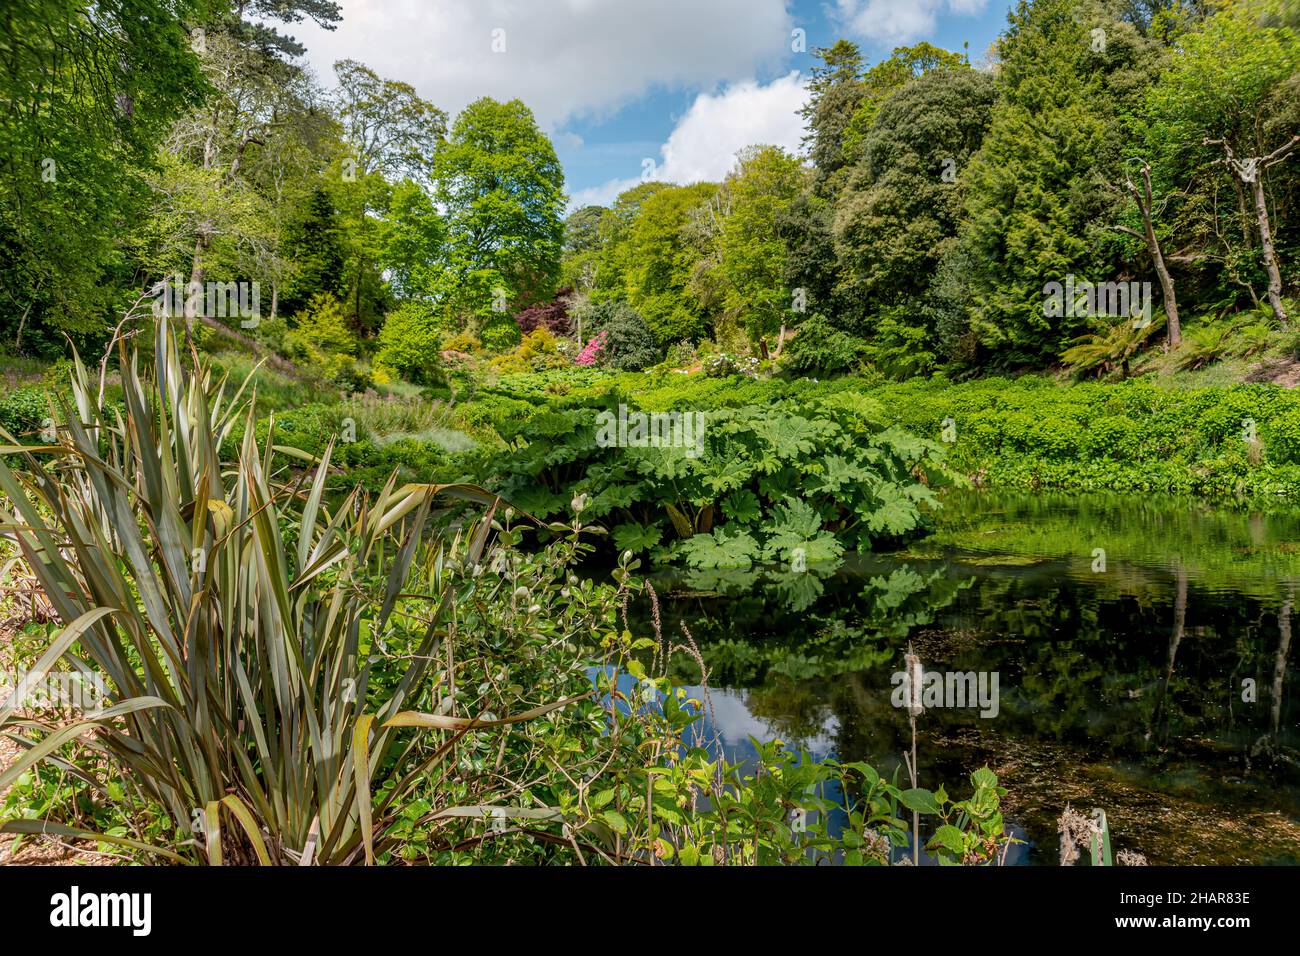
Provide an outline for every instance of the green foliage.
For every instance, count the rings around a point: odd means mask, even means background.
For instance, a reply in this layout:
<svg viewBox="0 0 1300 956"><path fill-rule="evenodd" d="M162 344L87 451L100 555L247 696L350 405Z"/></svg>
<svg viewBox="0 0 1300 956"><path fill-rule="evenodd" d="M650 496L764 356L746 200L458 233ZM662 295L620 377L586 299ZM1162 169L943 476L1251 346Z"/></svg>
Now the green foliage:
<svg viewBox="0 0 1300 956"><path fill-rule="evenodd" d="M774 147L755 147L741 154L734 169L720 188L719 202L726 211L717 234L718 272L724 289L722 304L755 338L775 335L790 315L790 295L784 284L785 248L777 226L806 179L799 160ZM660 341L667 341L674 337L661 334Z"/></svg>
<svg viewBox="0 0 1300 956"><path fill-rule="evenodd" d="M17 388L0 396L0 427L14 435L28 435L41 429L52 410L48 390L41 386L29 385Z"/></svg>
<svg viewBox="0 0 1300 956"><path fill-rule="evenodd" d="M45 467L46 447L31 447L20 454L35 497L22 493L17 473L0 461L0 486L15 514L1 512L66 627L36 637L35 679L66 662L105 674L106 709L72 716L0 709L0 724L23 751L1 774L0 830L23 839L39 834L87 840L134 859L216 864L659 862L687 864L885 864L905 841L900 805L916 800L863 763L814 762L773 742L755 742L759 758L745 767L721 762L686 738L706 705L643 663L663 637L639 638L615 624L637 586L625 555L608 586L578 579L571 569L590 552L581 522L545 524L549 545L525 543L534 525L515 523L513 507L471 485L386 484L375 497L355 488L338 500L327 494L334 442L317 458L279 442L298 436L270 425L264 445L246 431L234 460L222 468L220 449L249 411L204 367L182 366L167 325L158 326L157 372L121 347L126 413L114 430L96 403L101 388L77 362L71 406L62 407L58 470ZM804 544L836 552L811 504L788 497L773 512L776 527L765 546L780 555ZM435 500L465 502L488 513L454 511L464 523L445 535L430 521ZM355 407L356 418L410 426L411 408ZM980 789L971 801L952 806L988 830ZM509 823L496 839L481 840L485 818ZM861 420L862 406L842 402L845 428ZM535 425L552 436L562 430L544 411ZM655 534L645 525L635 531L642 547L654 547ZM728 507L739 517L755 507L733 498ZM310 467L301 476L281 463L305 459ZM105 513L124 519L111 525L84 518ZM443 637L456 634L454 657Z"/></svg>
<svg viewBox="0 0 1300 956"><path fill-rule="evenodd" d="M306 309L295 318L293 327L285 336L286 349L292 358L309 366L328 380L335 380L351 368L357 347L356 338L348 323L339 300L329 293L320 293L312 297Z"/></svg>
<svg viewBox="0 0 1300 956"><path fill-rule="evenodd" d="M1047 316L1043 307L1044 282L1064 280L1067 274L1099 280L1116 272L1090 234L1095 224L1107 222L1109 199L1095 184L1115 181L1131 137L1124 116L1140 104L1141 92L1154 74L1159 57L1154 42L1089 0L1037 0L1021 3L1010 15L1010 29L998 42L1003 94L995 106L984 141L962 177L968 223L964 230L972 292L972 325L983 349L1009 364L1044 364L1056 359L1066 342L1088 332L1084 316ZM1104 30L1104 50L1094 51L1093 30Z"/></svg>
<svg viewBox="0 0 1300 956"><path fill-rule="evenodd" d="M86 4L69 0L18 0L6 4L0 24L6 43L0 62L0 227L0 289L4 290L0 335L5 351L59 355L65 351L64 332L97 335L128 282L116 242L124 223L139 222L149 211L144 173L177 114L199 103L205 86L187 29L202 14L199 4L155 2Z"/></svg>
<svg viewBox="0 0 1300 956"><path fill-rule="evenodd" d="M847 39L840 39L828 48L818 48L812 52L821 62L812 66L808 100L801 110L808 131L804 143L813 162L820 191L824 194L832 194L843 170L854 158L846 149L846 139L851 121L867 92L861 78L863 58L858 46Z"/></svg>
<svg viewBox="0 0 1300 956"><path fill-rule="evenodd" d="M947 445L950 466L994 486L1173 493L1218 498L1252 496L1274 500L1279 496L1300 494L1300 472L1294 465L1288 435L1297 399L1294 392L1274 385L1174 386L1143 378L1108 384L1083 383L1066 386L1031 376L1016 379L992 378L958 384L937 380L871 387L868 392L890 410L892 420L919 435L941 437L946 419L952 419L956 440ZM1252 422L1262 443L1263 461L1248 434Z"/></svg>
<svg viewBox="0 0 1300 956"><path fill-rule="evenodd" d="M1231 323L1222 322L1200 325L1187 331L1177 355L1179 367L1186 369L1198 369L1224 358L1229 353L1232 328Z"/></svg>
<svg viewBox="0 0 1300 956"><path fill-rule="evenodd" d="M877 319L874 339L863 348L864 359L889 376L899 379L929 374L933 369L936 361L932 336L924 325L916 321L913 312L905 307L900 307L881 314Z"/></svg>
<svg viewBox="0 0 1300 956"><path fill-rule="evenodd" d="M895 48L890 56L869 68L863 76L863 97L853 114L843 135L843 146L845 155L859 161L865 152L865 142L883 106L893 98L896 93L913 81L934 72L969 71L970 65L964 55L944 50L926 42L922 42L912 46Z"/></svg>
<svg viewBox="0 0 1300 956"><path fill-rule="evenodd" d="M1000 809L1000 799L1008 791L998 785L997 776L986 766L971 774L973 793L967 800L955 801L948 797L943 787L933 793L920 787L898 793L898 801L909 809L935 818L934 834L925 848L935 854L941 865L993 865L1000 862L1000 855L1009 843L1006 833L1004 819Z"/></svg>
<svg viewBox="0 0 1300 956"><path fill-rule="evenodd" d="M699 338L707 327L698 299L689 293L690 281L702 253L688 238L687 227L702 220L706 206L717 192L717 185L702 183L683 187L672 186L654 190L640 200L636 213L619 241L607 253L618 261L611 269L622 276L623 287L619 296L643 316L658 343Z"/></svg>
<svg viewBox="0 0 1300 956"><path fill-rule="evenodd" d="M393 813L390 798L405 791L412 768L402 727L420 726L404 714L422 683L434 641L432 628L386 689L371 692L370 644L384 639L393 602L374 612L376 594L394 595L406 583L434 494L449 493L488 504L492 497L470 489L415 486L365 502L353 495L337 513L323 504L328 450L299 495L285 495L261 469L272 464L246 434L233 475L220 469L219 446L245 408L222 400L208 369L183 367L164 323L157 338L157 381L140 380L137 356L121 351L128 417L113 430L96 404L97 387L79 362L74 383L75 413L66 404L61 415L67 466L52 476L33 450L23 462L45 490L35 502L21 491L14 472L0 461L0 485L25 527L19 536L33 572L67 626L35 667L46 671L79 643L84 658L113 681L104 707L63 727L29 721L23 755L0 775L1 787L89 729L98 730L87 746L125 790L124 800L164 810L176 835L152 851L165 859L271 863L302 852L312 839L321 863L375 856L377 823L381 847ZM447 612L453 585L433 579L430 614L437 621ZM378 558L390 533L410 533L412 546L388 559ZM72 537L67 559L45 547L56 524ZM365 580L371 572L371 596L335 583ZM146 851L139 841L99 834L95 838ZM82 520L93 513L118 515L112 527ZM467 558L477 561L486 539L480 534ZM0 709L0 725L11 718L13 705ZM29 833L13 820L3 829ZM100 593L90 582L112 582Z"/></svg>
<svg viewBox="0 0 1300 956"><path fill-rule="evenodd" d="M435 384L442 379L440 345L443 331L433 311L426 303L407 301L388 315L378 338L375 362L377 366L395 373L416 384L423 385Z"/></svg>
<svg viewBox="0 0 1300 956"><path fill-rule="evenodd" d="M412 85L401 81L381 78L372 69L355 60L345 59L333 63L339 90L339 119L354 149L358 166L368 174L380 173L388 180L421 183L427 180L430 167L446 131L446 113L419 97Z"/></svg>
<svg viewBox="0 0 1300 956"><path fill-rule="evenodd" d="M1229 3L1217 8L1178 38L1177 55L1170 57L1160 80L1147 94L1146 148L1155 163L1158 192L1166 206L1164 217L1172 234L1193 237L1211 254L1201 281L1211 295L1242 301L1244 286L1266 283L1259 252L1257 211L1247 188L1224 164L1224 144L1205 141L1221 140L1240 158L1266 156L1286 143L1300 127L1296 93L1300 62L1300 37L1295 30L1261 17L1263 6L1251 3ZM1278 255L1284 260L1295 255L1295 233L1288 238L1279 231L1300 202L1300 182L1291 159L1287 165L1259 171L1259 180L1266 182Z"/></svg>
<svg viewBox="0 0 1300 956"><path fill-rule="evenodd" d="M600 303L590 309L585 318L591 334L604 333L604 344L599 356L602 364L617 370L638 370L659 363L661 356L655 337L646 322L636 310L622 303Z"/></svg>
<svg viewBox="0 0 1300 956"><path fill-rule="evenodd" d="M545 518L566 510L576 495L588 495L584 517L609 523L627 546L652 540L645 528L664 529L654 556L662 560L680 560L693 567L745 567L756 562L791 562L799 549L805 561L833 560L846 549L870 550L876 542L899 540L920 530L925 523L923 507L935 502L928 484L948 480L936 444L883 425L883 410L870 400L844 392L805 402L789 401L731 407L712 406L705 390L687 385L676 392L669 409L704 412L704 428L694 436L679 432L675 445L635 447L619 447L608 422L622 400L615 392L586 398L573 392L525 421L510 417L497 426L510 450L495 461L502 494L530 512Z"/></svg>
<svg viewBox="0 0 1300 956"><path fill-rule="evenodd" d="M491 366L498 371L509 374L568 367L571 363L571 359L560 347L560 341L548 329L540 327L524 335L517 349L512 352L492 359ZM569 353L573 352L572 343L565 343L570 346Z"/></svg>
<svg viewBox="0 0 1300 956"><path fill-rule="evenodd" d="M346 237L330 191L319 185L311 190L301 210L295 212L286 227L285 249L295 266L286 284L281 306L291 314L305 308L314 296L327 293L338 297L347 294L343 282L348 252Z"/></svg>
<svg viewBox="0 0 1300 956"><path fill-rule="evenodd" d="M491 313L478 329L478 336L482 347L490 351L506 351L519 345L521 338L519 327L511 316L500 313Z"/></svg>
<svg viewBox="0 0 1300 956"><path fill-rule="evenodd" d="M468 105L455 120L448 138L436 156L434 166L437 200L446 211L447 249L445 270L439 278L441 297L459 309L481 314L491 308L500 288L509 293L511 307L522 307L550 296L558 279L563 228L563 173L550 141L539 129L532 113L519 99L503 103L485 97Z"/></svg>
<svg viewBox="0 0 1300 956"><path fill-rule="evenodd" d="M860 362L865 345L862 341L831 325L823 315L818 313L811 316L800 325L793 339L785 345L780 361L781 367L797 375L826 376L851 370Z"/></svg>
<svg viewBox="0 0 1300 956"><path fill-rule="evenodd" d="M388 207L382 255L394 291L399 295L414 297L431 297L437 294L446 237L444 223L429 194L415 182L404 181L393 188Z"/></svg>
<svg viewBox="0 0 1300 956"><path fill-rule="evenodd" d="M962 181L971 156L979 149L991 114L996 91L991 76L965 68L932 71L899 89L881 107L863 142L863 160L851 173L837 206L833 231L842 266L850 271L859 292L889 306L907 303L925 292L946 249L954 243L962 213Z"/></svg>
<svg viewBox="0 0 1300 956"><path fill-rule="evenodd" d="M1061 361L1069 368L1079 373L1096 372L1103 375L1118 368L1127 377L1132 359L1161 324L1154 321L1141 326L1125 316L1104 330L1079 337L1061 356Z"/></svg>

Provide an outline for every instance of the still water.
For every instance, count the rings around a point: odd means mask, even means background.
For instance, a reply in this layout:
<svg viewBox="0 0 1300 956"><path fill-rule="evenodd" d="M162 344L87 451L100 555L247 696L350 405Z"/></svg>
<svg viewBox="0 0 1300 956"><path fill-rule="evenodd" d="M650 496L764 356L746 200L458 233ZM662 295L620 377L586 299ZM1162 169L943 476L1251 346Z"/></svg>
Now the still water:
<svg viewBox="0 0 1300 956"><path fill-rule="evenodd" d="M780 738L819 757L869 761L889 774L911 743L907 715L890 701L909 643L927 671L998 674L997 714L983 717L979 707L931 707L918 719L920 785L934 790L942 782L958 800L969 794L969 773L987 764L1009 790L1002 808L1016 835L1027 842L1007 862L1055 865L1058 853L1057 818L1067 804L1079 810L1106 809L1114 847L1142 852L1152 864L1292 864L1300 862L1300 713L1291 647L1300 579L1300 513L1267 515L1211 509L1194 502L1126 496L1073 496L955 492L948 497L933 534L906 551L855 558L836 568L698 572L658 579L666 635L690 629L708 668L713 733L732 761L752 755L749 737ZM683 660L674 676L699 688L699 668Z"/></svg>

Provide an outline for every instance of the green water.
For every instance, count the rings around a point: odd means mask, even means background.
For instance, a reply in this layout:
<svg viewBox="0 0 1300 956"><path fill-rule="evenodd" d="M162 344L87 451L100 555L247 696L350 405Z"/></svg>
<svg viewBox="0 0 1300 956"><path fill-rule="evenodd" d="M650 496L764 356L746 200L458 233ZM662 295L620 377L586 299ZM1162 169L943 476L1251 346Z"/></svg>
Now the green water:
<svg viewBox="0 0 1300 956"><path fill-rule="evenodd" d="M1012 863L1056 863L1056 821L1065 806L1106 809L1115 848L1139 851L1152 863L1300 863L1300 722L1290 632L1300 624L1292 604L1300 579L1300 517L1231 512L1184 501L1123 496L1066 496L961 492L948 497L934 534L905 552L854 559L837 568L700 573L660 580L668 632L684 622L700 645L710 674L714 727L729 755L742 760L750 751L746 736L779 737L817 753L893 768L911 739L905 712L892 705L892 677L911 643L927 671L998 674L997 716L981 716L977 707L931 707L919 720L920 784L963 794L969 772L987 763L1010 791L1003 804L1009 821L1026 844L1013 852ZM678 678L698 685L699 671L684 664Z"/></svg>

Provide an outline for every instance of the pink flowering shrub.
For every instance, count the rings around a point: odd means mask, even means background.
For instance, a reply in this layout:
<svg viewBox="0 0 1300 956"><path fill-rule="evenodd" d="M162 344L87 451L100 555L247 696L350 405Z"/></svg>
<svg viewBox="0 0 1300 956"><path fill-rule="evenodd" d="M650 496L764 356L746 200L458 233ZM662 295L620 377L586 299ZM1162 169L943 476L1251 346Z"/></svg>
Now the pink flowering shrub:
<svg viewBox="0 0 1300 956"><path fill-rule="evenodd" d="M597 362L599 355L605 344L605 332L601 331L589 341L575 359L575 363L582 366L592 366Z"/></svg>

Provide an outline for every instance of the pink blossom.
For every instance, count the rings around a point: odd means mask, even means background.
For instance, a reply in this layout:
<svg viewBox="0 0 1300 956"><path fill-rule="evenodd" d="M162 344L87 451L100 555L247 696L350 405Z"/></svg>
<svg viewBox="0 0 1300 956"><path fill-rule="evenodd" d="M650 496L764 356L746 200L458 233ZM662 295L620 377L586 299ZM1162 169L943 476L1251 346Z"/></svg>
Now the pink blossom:
<svg viewBox="0 0 1300 956"><path fill-rule="evenodd" d="M589 366L596 364L599 352L603 349L605 342L605 332L601 331L586 344L575 360L576 365Z"/></svg>

